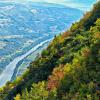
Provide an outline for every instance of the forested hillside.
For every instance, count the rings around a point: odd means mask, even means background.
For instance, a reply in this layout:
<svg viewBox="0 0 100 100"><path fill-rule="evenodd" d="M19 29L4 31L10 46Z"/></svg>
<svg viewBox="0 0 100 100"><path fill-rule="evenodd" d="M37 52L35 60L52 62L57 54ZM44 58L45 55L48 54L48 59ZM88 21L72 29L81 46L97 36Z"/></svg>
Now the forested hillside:
<svg viewBox="0 0 100 100"><path fill-rule="evenodd" d="M32 62L26 71L23 75L23 76L19 77L13 82L8 82L5 87L0 88L0 100L52 100L100 100L100 2L98 2L98 3L94 5L93 10L85 14L83 18L78 22L74 23L69 30L63 33L58 36L55 36L54 40L50 43L46 50L43 50L42 54L41 54L39 58L38 56L34 62Z"/></svg>

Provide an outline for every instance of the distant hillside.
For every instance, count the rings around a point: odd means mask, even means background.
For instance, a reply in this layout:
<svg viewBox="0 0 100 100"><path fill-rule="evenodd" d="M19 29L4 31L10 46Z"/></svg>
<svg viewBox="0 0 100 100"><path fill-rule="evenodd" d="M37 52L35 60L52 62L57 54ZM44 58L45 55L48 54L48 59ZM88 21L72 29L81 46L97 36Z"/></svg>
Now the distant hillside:
<svg viewBox="0 0 100 100"><path fill-rule="evenodd" d="M69 30L57 36L55 36L54 40L50 43L47 49L43 50L43 51L39 58L38 56L35 61L32 62L26 71L23 75L24 76L18 77L15 81L11 82L8 82L5 86L0 89L0 99L3 100L55 100L100 100L100 3L99 1L96 5L95 3L93 10L87 13L80 21L73 24Z"/></svg>

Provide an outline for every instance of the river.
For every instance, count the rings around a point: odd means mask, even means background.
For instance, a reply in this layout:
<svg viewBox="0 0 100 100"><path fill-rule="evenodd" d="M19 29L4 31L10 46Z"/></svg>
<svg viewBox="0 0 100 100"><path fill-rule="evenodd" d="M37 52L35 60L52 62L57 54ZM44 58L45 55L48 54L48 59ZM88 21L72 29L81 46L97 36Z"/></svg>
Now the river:
<svg viewBox="0 0 100 100"><path fill-rule="evenodd" d="M6 82L11 80L13 74L17 64L22 60L35 51L40 47L44 45L46 43L51 41L53 39L49 39L47 40L46 40L37 45L30 50L26 53L16 58L8 64L3 72L1 73L0 78L0 87L6 84Z"/></svg>

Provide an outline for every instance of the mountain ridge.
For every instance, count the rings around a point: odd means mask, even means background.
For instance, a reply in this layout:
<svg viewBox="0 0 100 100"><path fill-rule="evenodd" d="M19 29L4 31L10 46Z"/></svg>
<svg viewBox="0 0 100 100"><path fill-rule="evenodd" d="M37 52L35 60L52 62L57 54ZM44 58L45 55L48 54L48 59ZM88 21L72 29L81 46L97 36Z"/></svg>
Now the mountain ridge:
<svg viewBox="0 0 100 100"><path fill-rule="evenodd" d="M99 100L100 98L100 46L100 2L98 2L98 3L94 5L93 9L85 15L84 16L80 21L75 23L71 26L70 30L66 31L62 34L55 36L54 40L50 43L47 49L43 50L41 54L36 60L32 62L24 74L13 82L8 82L5 86L0 89L0 98L4 100L14 100L12 99L19 100L70 100Z"/></svg>

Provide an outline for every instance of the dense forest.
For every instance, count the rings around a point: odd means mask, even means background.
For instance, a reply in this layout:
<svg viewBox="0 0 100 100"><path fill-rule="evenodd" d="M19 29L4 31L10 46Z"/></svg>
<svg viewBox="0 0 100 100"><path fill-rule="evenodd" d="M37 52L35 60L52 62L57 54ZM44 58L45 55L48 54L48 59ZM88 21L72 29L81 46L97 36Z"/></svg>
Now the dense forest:
<svg viewBox="0 0 100 100"><path fill-rule="evenodd" d="M91 11L86 13L82 19L80 19L80 21L73 24L70 29L63 33L62 33L54 38L54 39L45 50L43 50L40 56L36 58L36 60L32 62L31 63L24 74L20 77L18 77L15 81L11 82L7 82L5 86L1 88L0 89L0 100L100 100L100 2L96 3Z"/></svg>

